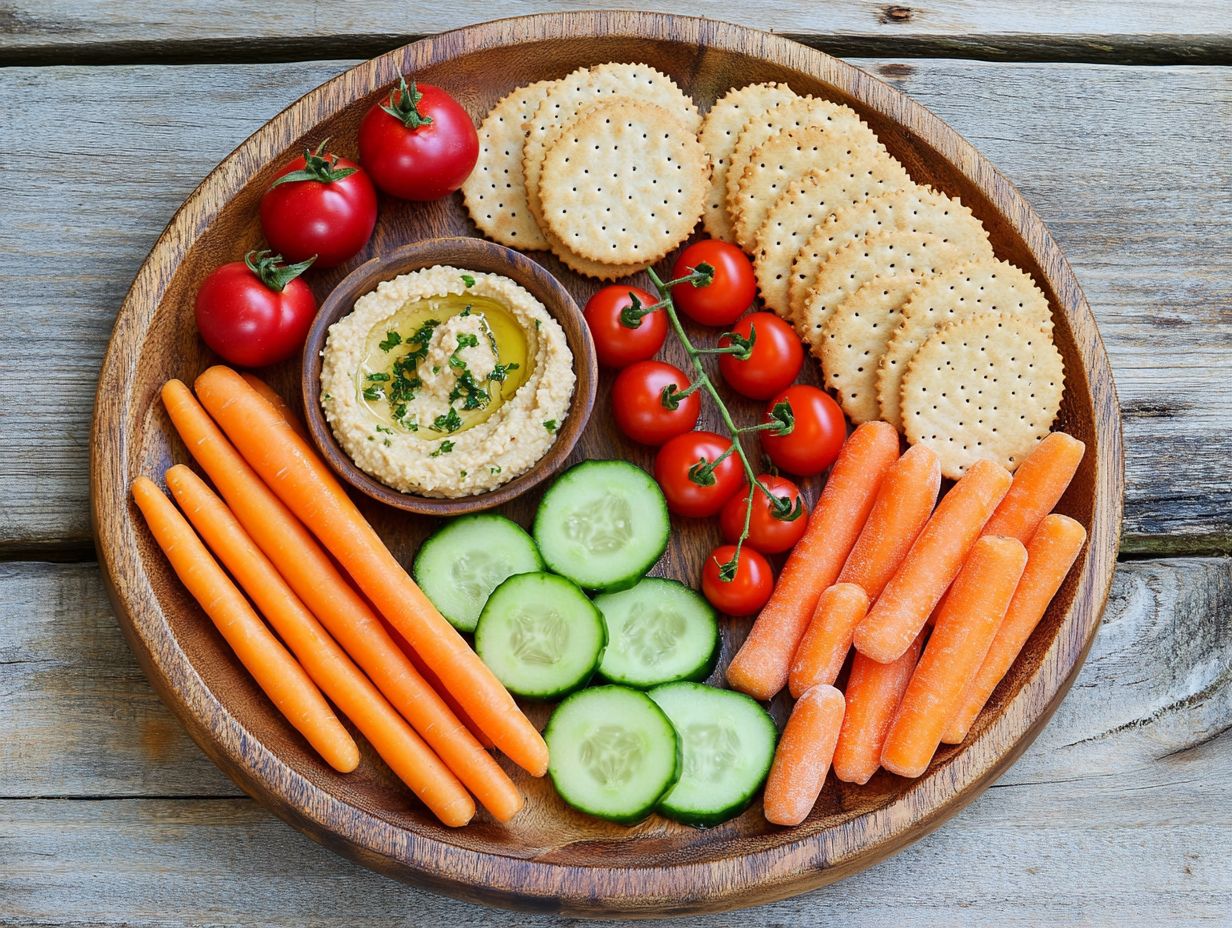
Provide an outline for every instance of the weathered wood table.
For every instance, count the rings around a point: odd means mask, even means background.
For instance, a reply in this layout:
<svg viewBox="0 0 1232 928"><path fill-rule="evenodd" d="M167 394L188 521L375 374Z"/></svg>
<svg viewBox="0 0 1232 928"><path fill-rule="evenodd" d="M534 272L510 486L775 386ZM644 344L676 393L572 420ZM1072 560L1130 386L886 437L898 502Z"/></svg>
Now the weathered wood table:
<svg viewBox="0 0 1232 928"><path fill-rule="evenodd" d="M1076 686L1039 740L998 784L941 830L877 867L827 890L746 913L698 920L713 925L841 924L847 926L1232 925L1232 478L1232 24L1226 0L1183 2L939 0L923 8L850 0L741 5L697 0L687 10L782 32L850 59L915 96L972 140L1024 190L1067 251L1103 329L1125 414L1128 490L1123 555L1102 629ZM310 4L286 0L167 4L70 0L0 1L0 249L0 925L524 924L528 919L415 891L352 866L298 835L242 795L195 747L153 695L120 637L93 561L87 502L88 425L97 370L117 306L143 256L179 202L219 158L291 100L360 59L427 33L490 17L570 6L544 2Z"/></svg>

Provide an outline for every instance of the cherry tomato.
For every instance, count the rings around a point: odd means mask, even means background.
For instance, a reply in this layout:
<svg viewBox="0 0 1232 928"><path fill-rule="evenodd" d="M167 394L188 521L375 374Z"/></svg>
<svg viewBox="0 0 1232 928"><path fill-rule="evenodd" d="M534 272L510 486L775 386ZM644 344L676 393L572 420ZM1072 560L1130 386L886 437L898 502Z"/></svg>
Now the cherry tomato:
<svg viewBox="0 0 1232 928"><path fill-rule="evenodd" d="M195 308L197 326L205 343L226 360L239 366L254 367L270 365L291 357L302 347L317 309L312 291L299 276L312 261L283 266L281 257L265 251L247 253L244 260L222 265L207 276L197 293Z"/></svg>
<svg viewBox="0 0 1232 928"><path fill-rule="evenodd" d="M697 287L691 284L680 284L673 288L672 295L676 306L693 320L704 325L725 326L735 322L753 302L756 294L756 282L753 268L749 260L737 246L718 240L706 239L688 246L678 256L673 266L671 275L673 279L687 276L699 265L706 264L713 268L713 279L707 286Z"/></svg>
<svg viewBox="0 0 1232 928"><path fill-rule="evenodd" d="M620 431L632 440L649 445L660 445L672 438L688 432L694 427L700 412L700 395L695 392L677 401L674 409L664 402L664 391L673 386L679 391L686 389L691 383L684 373L670 364L656 361L640 361L626 368L616 377L612 391L613 416Z"/></svg>
<svg viewBox="0 0 1232 928"><path fill-rule="evenodd" d="M659 301L643 290L623 285L612 285L599 289L586 304L583 314L592 334L599 363L615 368L621 368L638 361L650 359L659 351L666 337L668 321L662 309L641 315L632 305L635 297L641 309L652 306Z"/></svg>
<svg viewBox="0 0 1232 928"><path fill-rule="evenodd" d="M755 399L767 399L784 389L794 381L804 360L804 352L801 342L790 325L772 313L757 312L740 319L731 329L739 338L752 341L747 358L732 354L719 354L719 367L724 380L735 390L745 396ZM724 335L719 343L722 348L731 345L736 341Z"/></svg>
<svg viewBox="0 0 1232 928"><path fill-rule="evenodd" d="M361 162L378 188L396 198L421 201L439 199L458 189L470 174L478 158L477 132L470 117L454 98L436 86L411 82L409 89L404 77L398 89L392 91L386 100L372 107L361 121L358 138Z"/></svg>
<svg viewBox="0 0 1232 928"><path fill-rule="evenodd" d="M722 565L730 562L735 555L736 549L734 545L723 545L716 548L707 559L702 574L702 591L709 602L719 611L725 614L737 616L749 615L760 611L768 600L773 590L774 582L771 568L765 557L746 545L741 550L734 577L727 581L722 580L720 574Z"/></svg>
<svg viewBox="0 0 1232 928"><path fill-rule="evenodd" d="M259 212L263 231L272 249L291 262L303 261L316 255L316 267L333 267L349 259L361 250L370 238L377 218L377 199L375 190L366 173L355 162L332 155L323 155L325 141L314 152L308 151L285 166L261 199Z"/></svg>
<svg viewBox="0 0 1232 928"><path fill-rule="evenodd" d="M687 517L706 517L718 513L728 499L741 488L744 482L743 468L737 454L733 452L717 464L713 464L731 445L730 439L708 431L691 431L669 440L659 451L654 462L654 475L666 498L669 509L674 513Z"/></svg>
<svg viewBox="0 0 1232 928"><path fill-rule="evenodd" d="M775 497L786 502L780 510L758 489L753 494L752 514L749 518L749 533L744 544L762 553L771 554L790 550L802 537L807 527L808 513L799 489L793 482L777 475L761 474L758 479ZM739 539L744 526L748 498L747 491L735 495L725 504L720 515L720 527L725 540L734 544ZM778 518L776 511L785 513L789 518Z"/></svg>
<svg viewBox="0 0 1232 928"><path fill-rule="evenodd" d="M787 388L775 397L767 407L766 421L770 421L774 408L784 401L790 405L794 425L787 435L776 435L772 429L760 432L763 449L777 467L785 471L802 476L819 474L831 465L838 455L846 437L846 423L841 408L827 393L816 387L798 384Z"/></svg>

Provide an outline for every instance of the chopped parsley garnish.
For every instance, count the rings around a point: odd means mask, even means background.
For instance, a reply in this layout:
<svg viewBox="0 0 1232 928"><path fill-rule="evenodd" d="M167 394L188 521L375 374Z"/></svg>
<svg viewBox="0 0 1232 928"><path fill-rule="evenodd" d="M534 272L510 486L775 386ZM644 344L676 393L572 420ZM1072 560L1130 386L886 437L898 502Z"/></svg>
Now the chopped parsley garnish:
<svg viewBox="0 0 1232 928"><path fill-rule="evenodd" d="M553 434L557 431L558 423L554 418L543 422L543 426L549 433Z"/></svg>
<svg viewBox="0 0 1232 928"><path fill-rule="evenodd" d="M396 331L388 331L385 338L379 343L378 347L385 352L389 352L393 348L401 344L402 340L400 334Z"/></svg>
<svg viewBox="0 0 1232 928"><path fill-rule="evenodd" d="M432 369L432 373L437 375L440 371L440 366L438 365L433 365Z"/></svg>
<svg viewBox="0 0 1232 928"><path fill-rule="evenodd" d="M515 362L507 364L496 364L492 372L489 377L490 381L502 382L506 380L508 373L519 368L519 364Z"/></svg>
<svg viewBox="0 0 1232 928"><path fill-rule="evenodd" d="M457 410L451 406L446 414L439 415L434 419L432 427L434 431L451 433L456 431L462 427L462 421Z"/></svg>
<svg viewBox="0 0 1232 928"><path fill-rule="evenodd" d="M375 426L376 431L390 435L394 434L392 430L387 427L380 425Z"/></svg>
<svg viewBox="0 0 1232 928"><path fill-rule="evenodd" d="M491 474L496 475L502 473L502 467L498 465L491 465L489 468Z"/></svg>
<svg viewBox="0 0 1232 928"><path fill-rule="evenodd" d="M478 337L472 333L464 333L459 335L457 340L458 350L468 347L478 347Z"/></svg>
<svg viewBox="0 0 1232 928"><path fill-rule="evenodd" d="M377 401L385 397L382 389L376 386L369 386L364 389L362 394L365 399L371 401Z"/></svg>
<svg viewBox="0 0 1232 928"><path fill-rule="evenodd" d="M461 275L461 279L465 287L469 288L474 286L476 281L472 275L468 274Z"/></svg>
<svg viewBox="0 0 1232 928"><path fill-rule="evenodd" d="M383 441L383 445L386 447L391 447L392 443L390 439L386 437Z"/></svg>
<svg viewBox="0 0 1232 928"><path fill-rule="evenodd" d="M430 454L430 457L435 458L441 456L439 455L450 453L454 449L455 443L449 440L446 440L441 442L437 449Z"/></svg>
<svg viewBox="0 0 1232 928"><path fill-rule="evenodd" d="M490 401L490 396L481 384L476 380L471 372L464 367L449 395L449 400L451 404L459 400L463 400L463 410L474 410L486 407Z"/></svg>
<svg viewBox="0 0 1232 928"><path fill-rule="evenodd" d="M332 401L332 395L328 391L322 394L324 400L328 401Z"/></svg>
<svg viewBox="0 0 1232 928"><path fill-rule="evenodd" d="M375 382L388 382L391 378L388 373L380 372L374 372L367 375L367 380Z"/></svg>
<svg viewBox="0 0 1232 928"><path fill-rule="evenodd" d="M461 470L459 473L459 477L461 480L465 480L468 474L467 470Z"/></svg>

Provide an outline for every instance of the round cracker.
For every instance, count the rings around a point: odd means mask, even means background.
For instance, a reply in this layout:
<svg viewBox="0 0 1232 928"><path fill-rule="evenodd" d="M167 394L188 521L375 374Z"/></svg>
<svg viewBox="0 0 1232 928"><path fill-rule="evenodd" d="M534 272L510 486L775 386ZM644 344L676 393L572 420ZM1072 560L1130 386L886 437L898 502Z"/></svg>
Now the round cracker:
<svg viewBox="0 0 1232 928"><path fill-rule="evenodd" d="M712 171L703 220L705 229L711 237L732 243L735 239L726 208L726 176L729 159L745 126L775 105L798 97L787 85L779 83L758 83L731 90L714 103L704 118L699 137L711 159Z"/></svg>
<svg viewBox="0 0 1232 928"><path fill-rule="evenodd" d="M899 401L902 378L909 361L926 339L942 325L975 313L1004 313L1029 317L1050 333L1052 326L1051 313L1047 299L1031 277L1015 266L996 258L963 263L948 269L924 282L903 306L898 325L890 338L879 364L877 387L881 417L901 430L903 426Z"/></svg>
<svg viewBox="0 0 1232 928"><path fill-rule="evenodd" d="M926 444L937 453L944 476L956 480L977 460L990 459L1012 471L1049 431L1059 411L1064 387L1064 363L1049 333L1031 317L987 313L971 315L946 325L929 336L912 358L902 382L901 403L908 442Z"/></svg>

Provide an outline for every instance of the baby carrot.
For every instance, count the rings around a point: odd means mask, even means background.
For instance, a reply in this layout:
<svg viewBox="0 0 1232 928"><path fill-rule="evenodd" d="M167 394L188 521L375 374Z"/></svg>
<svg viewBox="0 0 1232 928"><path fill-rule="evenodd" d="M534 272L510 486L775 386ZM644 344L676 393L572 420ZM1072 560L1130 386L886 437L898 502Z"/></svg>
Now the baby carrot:
<svg viewBox="0 0 1232 928"><path fill-rule="evenodd" d="M889 423L873 421L860 425L848 438L832 468L823 491L810 518L806 532L785 563L772 594L728 668L726 678L730 685L758 699L769 700L787 684L791 661L824 590L834 583L868 516L882 478L899 454L898 432Z"/></svg>
<svg viewBox="0 0 1232 928"><path fill-rule="evenodd" d="M332 702L354 723L399 778L447 825L464 826L473 816L476 806L462 784L351 661L299 599L225 505L192 470L181 464L167 470L167 484L178 504L210 548Z"/></svg>
<svg viewBox="0 0 1232 928"><path fill-rule="evenodd" d="M1008 671L1037 625L1068 573L1086 539L1086 530L1074 520L1059 514L1050 514L1042 520L1027 545L1027 564L1001 625L974 679L965 691L960 707L948 724L942 739L943 743L958 744L966 738L971 726L993 692Z"/></svg>
<svg viewBox="0 0 1232 928"><path fill-rule="evenodd" d="M508 757L533 775L542 776L547 770L548 754L544 740L497 678L445 619L397 561L314 450L233 370L217 365L200 374L195 383L197 396L246 461L337 559L364 594L401 633L473 719Z"/></svg>
<svg viewBox="0 0 1232 928"><path fill-rule="evenodd" d="M821 596L815 613L795 655L789 678L789 688L793 697L798 698L807 690L816 684L833 684L839 673L850 649L853 630L866 614L869 606L869 597L861 587L851 583L838 583L828 588Z"/></svg>
<svg viewBox="0 0 1232 928"><path fill-rule="evenodd" d="M808 689L796 703L778 744L766 784L763 805L766 819L773 824L792 826L800 824L808 815L818 799L831 763L843 718L845 705L843 694L832 686L822 684Z"/></svg>
<svg viewBox="0 0 1232 928"><path fill-rule="evenodd" d="M133 496L159 546L184 585L202 607L246 669L278 709L332 767L345 774L357 768L360 757L357 745L326 702L320 691L288 651L280 644L207 550L197 535L159 488L147 478L139 477L132 485Z"/></svg>
<svg viewBox="0 0 1232 928"><path fill-rule="evenodd" d="M833 760L833 768L836 778L844 782L866 784L880 766L882 749L891 723L916 666L926 632L922 630L909 649L891 664L881 664L857 652L854 656L845 691L846 709Z"/></svg>
<svg viewBox="0 0 1232 928"><path fill-rule="evenodd" d="M1082 459L1085 449L1084 443L1063 432L1053 432L1046 436L1019 464L1008 492L983 529L985 534L1013 537L1026 544L1046 514L1051 512L1069 485Z"/></svg>
<svg viewBox="0 0 1232 928"><path fill-rule="evenodd" d="M287 402L263 380L250 372L241 372L240 376L257 392L276 409L286 422L302 437L307 439L308 435L303 422Z"/></svg>
<svg viewBox="0 0 1232 928"><path fill-rule="evenodd" d="M997 536L983 536L973 544L969 557L938 610L933 631L904 694L882 748L881 765L904 777L918 777L926 770L941 740L942 734L991 645L1025 567L1028 554L1019 540Z"/></svg>
<svg viewBox="0 0 1232 928"><path fill-rule="evenodd" d="M937 455L927 445L917 444L909 449L889 470L882 481L871 512L839 576L839 583L853 583L862 587L871 600L875 600L896 571L931 514L936 503L941 481L941 470Z"/></svg>
<svg viewBox="0 0 1232 928"><path fill-rule="evenodd" d="M857 650L876 661L887 663L894 661L906 651L957 574L982 528L1010 486L1011 477L1003 467L988 460L979 460L945 495L911 547L898 570L887 584L865 619L856 629L853 640Z"/></svg>

